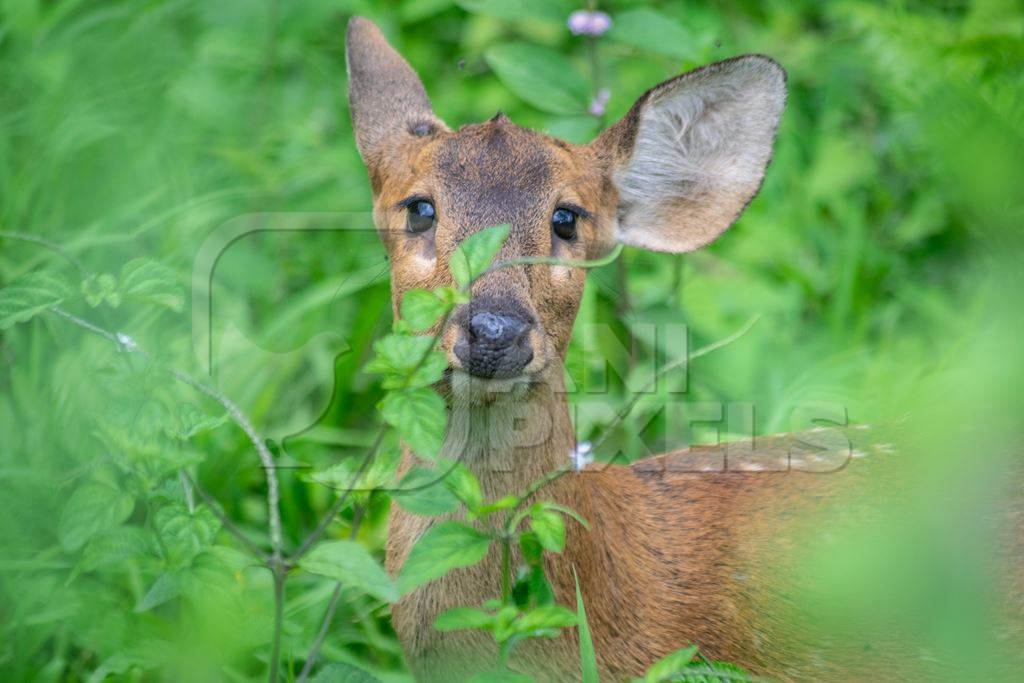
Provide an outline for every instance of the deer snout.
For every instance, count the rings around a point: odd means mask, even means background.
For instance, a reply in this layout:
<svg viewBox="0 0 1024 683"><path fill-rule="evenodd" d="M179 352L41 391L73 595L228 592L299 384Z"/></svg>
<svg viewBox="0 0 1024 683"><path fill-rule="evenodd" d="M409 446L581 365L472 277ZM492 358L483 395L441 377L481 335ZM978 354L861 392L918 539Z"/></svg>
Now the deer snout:
<svg viewBox="0 0 1024 683"><path fill-rule="evenodd" d="M467 373L482 378L509 378L519 375L535 356L529 338L533 323L532 318L524 312L511 310L506 311L485 309L470 304L470 310L462 318L458 336L454 345L454 354Z"/></svg>

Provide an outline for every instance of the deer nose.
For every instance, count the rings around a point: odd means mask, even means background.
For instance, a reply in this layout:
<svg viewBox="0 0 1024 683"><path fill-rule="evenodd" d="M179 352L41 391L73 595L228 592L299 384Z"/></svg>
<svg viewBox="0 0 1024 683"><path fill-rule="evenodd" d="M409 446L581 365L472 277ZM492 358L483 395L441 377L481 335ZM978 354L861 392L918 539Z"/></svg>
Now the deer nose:
<svg viewBox="0 0 1024 683"><path fill-rule="evenodd" d="M519 341L529 328L528 323L509 316L496 314L488 312L481 312L471 317L469 324L470 336L484 343L498 347L507 347Z"/></svg>
<svg viewBox="0 0 1024 683"><path fill-rule="evenodd" d="M534 353L529 343L529 334L533 323L521 315L482 311L472 314L464 324L460 336L455 345L455 354L465 370L472 375L484 378L506 378L518 375L533 358Z"/></svg>

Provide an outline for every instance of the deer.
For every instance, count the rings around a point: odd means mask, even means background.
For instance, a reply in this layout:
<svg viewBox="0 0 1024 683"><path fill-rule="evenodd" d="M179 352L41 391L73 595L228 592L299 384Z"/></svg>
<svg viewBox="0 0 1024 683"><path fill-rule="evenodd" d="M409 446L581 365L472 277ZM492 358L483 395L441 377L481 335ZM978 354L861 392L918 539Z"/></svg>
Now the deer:
<svg viewBox="0 0 1024 683"><path fill-rule="evenodd" d="M773 58L752 54L716 62L662 82L642 94L626 115L587 144L573 144L518 126L502 113L487 121L451 130L435 113L420 78L371 21L354 16L346 31L348 95L355 140L370 179L375 223L390 261L394 316L406 291L453 284L447 262L458 244L473 232L503 223L511 226L498 260L551 256L572 261L601 258L617 244L676 255L705 247L732 225L760 190L787 98L787 74ZM796 435L763 437L746 451L756 466L702 470L685 467L686 458L720 462L735 444L696 446L623 465L589 466L552 481L543 496L577 510L591 526L568 526L564 552L547 558L546 569L559 603L574 604L577 576L603 680L623 680L639 674L659 658L692 642L710 659L729 661L752 673L783 680L843 680L894 676L898 648L856 641L836 643L800 615L793 598L802 580L799 550L821 529L801 522L841 504L871 483L869 457L827 474L794 467ZM563 379L563 364L585 283L585 269L560 265L526 264L489 271L472 285L470 302L455 309L438 338L450 365L442 383L452 416L441 455L461 461L477 476L489 500L517 493L564 463L577 446ZM416 589L393 607L393 624L412 670L420 680L459 680L493 661L494 647L487 634L470 631L440 633L432 627L437 615L450 607L480 604L498 594L499 557L495 547L484 560ZM569 629L561 638L529 640L517 650L512 667L546 681L580 680L577 636ZM386 569L397 576L412 546L438 518L414 515L393 504L388 525ZM399 472L415 466L418 457L404 447ZM788 463L783 471L760 471L767 462Z"/></svg>

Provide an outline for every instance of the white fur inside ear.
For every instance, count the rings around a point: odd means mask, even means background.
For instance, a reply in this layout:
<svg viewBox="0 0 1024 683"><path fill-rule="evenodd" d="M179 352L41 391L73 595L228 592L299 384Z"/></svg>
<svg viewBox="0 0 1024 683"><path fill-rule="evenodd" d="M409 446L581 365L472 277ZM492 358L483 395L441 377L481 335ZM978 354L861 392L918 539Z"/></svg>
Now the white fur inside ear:
<svg viewBox="0 0 1024 683"><path fill-rule="evenodd" d="M664 83L652 91L642 105L631 158L613 176L620 193L618 239L624 243L660 251L679 252L690 251L711 242L733 222L758 191L770 156L786 95L784 71L767 57L748 56L713 64Z"/></svg>

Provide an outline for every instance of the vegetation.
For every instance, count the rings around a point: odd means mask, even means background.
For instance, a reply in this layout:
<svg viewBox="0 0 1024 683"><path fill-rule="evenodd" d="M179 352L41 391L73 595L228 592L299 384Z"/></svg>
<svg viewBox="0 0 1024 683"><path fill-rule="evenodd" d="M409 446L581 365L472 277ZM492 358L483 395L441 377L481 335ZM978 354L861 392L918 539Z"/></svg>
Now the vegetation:
<svg viewBox="0 0 1024 683"><path fill-rule="evenodd" d="M387 611L400 594L496 547L520 546L527 565L507 568L494 602L443 614L437 628L484 628L508 653L520 639L579 629L583 672L592 671L583 604L555 605L540 565L543 552L559 552L572 510L484 498L471 474L452 462L394 477L399 436L428 458L439 446L444 410L429 386L442 367L424 331L464 297L464 285L490 265L502 237L500 227L467 244L453 267L460 287L416 294L393 325L386 261L370 221L368 182L354 145L344 94L344 23L352 13L373 17L421 73L438 113L454 126L505 112L516 122L581 143L621 115L644 89L683 70L748 51L771 54L789 70L790 99L765 187L735 228L704 252L677 257L629 250L592 270L567 364L578 435L594 440L600 460L681 447L662 408L679 391L698 414L683 436L686 443L807 428L807 414L891 427L892 441L871 452L899 454L913 476L913 491L880 510L888 525L841 528L807 560L820 580L807 591L823 629L882 642L894 627L919 641L923 678L997 680L1019 662L1019 635L1001 628L1004 606L994 570L1006 543L986 523L1001 507L1022 435L1020 272L1024 143L1024 10L1015 2L609 2L584 9L608 13L610 26L569 17L578 7L560 0L109 2L6 0L0 8L0 488L0 672L11 681L190 680L410 680ZM445 521L416 545L420 560L392 580L380 566L391 499L420 515L464 512L487 528ZM648 680L743 677L728 666L704 661L693 642L649 671ZM632 399L667 362L726 338L760 315L750 332Z"/></svg>

